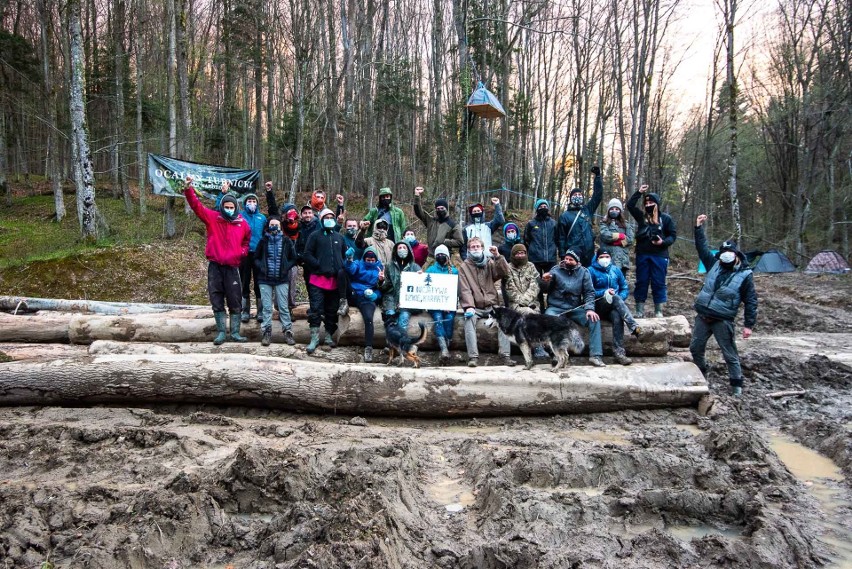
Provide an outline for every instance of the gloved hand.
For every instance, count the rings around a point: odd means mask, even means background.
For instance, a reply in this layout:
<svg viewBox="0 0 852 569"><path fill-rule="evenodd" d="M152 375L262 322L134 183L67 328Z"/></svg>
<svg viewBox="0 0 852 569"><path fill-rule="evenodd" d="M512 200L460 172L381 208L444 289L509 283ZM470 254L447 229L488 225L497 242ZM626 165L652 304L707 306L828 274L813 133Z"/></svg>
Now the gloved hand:
<svg viewBox="0 0 852 569"><path fill-rule="evenodd" d="M596 166L592 166L590 170L592 174L596 176L600 176L601 175L601 171L600 167Z"/></svg>
<svg viewBox="0 0 852 569"><path fill-rule="evenodd" d="M345 256L348 258L354 258L355 251L354 248L350 247L345 251Z"/></svg>
<svg viewBox="0 0 852 569"><path fill-rule="evenodd" d="M475 310L476 309L470 308L465 311L464 315L465 319L469 319L472 318L476 314Z"/></svg>

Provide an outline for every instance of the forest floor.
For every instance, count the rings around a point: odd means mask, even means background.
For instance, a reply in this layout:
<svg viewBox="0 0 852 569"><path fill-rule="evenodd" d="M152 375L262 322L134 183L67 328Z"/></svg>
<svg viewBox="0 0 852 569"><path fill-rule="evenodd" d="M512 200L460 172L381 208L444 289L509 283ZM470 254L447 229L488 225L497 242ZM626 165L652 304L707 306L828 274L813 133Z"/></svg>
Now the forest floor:
<svg viewBox="0 0 852 569"><path fill-rule="evenodd" d="M739 343L747 382L742 399L728 397L725 367L711 339L709 383L716 402L704 416L692 408L564 416L447 420L305 415L260 409L188 405L177 406L64 408L42 407L0 408L0 567L257 568L289 567L490 568L852 567L852 277L758 276L761 306L755 337ZM0 289L5 294L114 300L205 303L202 259L191 241L99 251L0 268ZM692 316L691 304L700 285L690 279L671 279L669 312ZM770 397L780 391L802 391L799 395ZM689 270L675 265L672 275Z"/></svg>

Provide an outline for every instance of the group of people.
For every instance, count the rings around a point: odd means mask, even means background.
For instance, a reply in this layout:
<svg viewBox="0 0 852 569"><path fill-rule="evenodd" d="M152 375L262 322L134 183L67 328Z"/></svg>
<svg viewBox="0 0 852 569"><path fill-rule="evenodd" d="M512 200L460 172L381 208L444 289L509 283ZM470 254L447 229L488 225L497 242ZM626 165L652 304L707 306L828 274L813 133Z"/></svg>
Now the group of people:
<svg viewBox="0 0 852 569"><path fill-rule="evenodd" d="M320 346L320 328L324 328L324 344L336 346L339 320L352 307L359 309L364 321L364 361L372 362L375 312L379 309L383 324L406 328L412 312L399 304L402 273L409 271L458 275L459 304L464 316L464 334L469 366L478 366L477 326L500 304L522 313L544 313L569 318L589 329L589 363L603 367L600 319L612 321L614 359L625 366L631 363L624 350L624 328L638 337L642 332L635 319L644 317L649 288L652 292L655 317L662 317L667 298L666 279L670 247L678 237L673 219L660 210L661 198L643 185L628 199L627 210L636 224L628 222L621 200L611 199L595 236L593 219L604 194L600 168L592 167L593 191L587 202L581 189L572 189L566 210L555 220L548 201L541 198L534 203L534 215L522 231L516 223L506 223L499 199L492 197L493 218L486 221L483 203L468 206L469 223L461 227L451 216L447 199L434 200L434 214L424 211L421 186L414 189L414 213L425 227L425 242L421 242L389 188L380 189L377 203L362 220L346 216L344 196L336 195L335 211L328 207L325 191L317 190L300 210L288 202L279 208L270 181L265 185L268 214L261 213L255 193L235 198L224 183L215 210L202 206L189 180L185 192L189 205L207 226L208 289L217 327L216 345L228 339L244 342L239 326L250 318L252 281L264 346L271 342L273 304L277 306L285 341L294 344L290 311L295 305L297 267L301 265L309 299L310 354ZM741 388L742 376L733 339L733 322L741 298L746 304L746 329L749 335L757 312L751 273L734 243L723 244L722 259L734 252L735 264L716 260L707 248L699 216L696 227L696 243L713 289L698 296L696 328L693 337L693 356L699 367L706 371L703 354L709 335L716 335L729 366L732 386ZM457 310L430 311L442 361L448 360ZM500 332L497 347L503 364L516 365L510 356L510 339ZM626 275L635 270L634 312L627 306L629 291ZM502 226L502 243L496 246L492 236ZM230 317L230 334L226 326L226 304ZM631 265L631 248L635 246L635 265ZM535 357L548 356L540 346ZM730 292L739 285L743 291L737 295Z"/></svg>

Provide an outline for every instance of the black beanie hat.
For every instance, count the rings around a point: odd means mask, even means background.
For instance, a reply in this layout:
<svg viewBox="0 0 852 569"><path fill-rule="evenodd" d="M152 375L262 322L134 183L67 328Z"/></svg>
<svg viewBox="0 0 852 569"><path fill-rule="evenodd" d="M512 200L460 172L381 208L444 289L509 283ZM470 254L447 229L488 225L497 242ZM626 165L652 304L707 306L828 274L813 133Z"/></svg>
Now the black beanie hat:
<svg viewBox="0 0 852 569"><path fill-rule="evenodd" d="M444 198L438 198L434 203L435 207L443 207L447 209L449 209L449 205L447 200Z"/></svg>

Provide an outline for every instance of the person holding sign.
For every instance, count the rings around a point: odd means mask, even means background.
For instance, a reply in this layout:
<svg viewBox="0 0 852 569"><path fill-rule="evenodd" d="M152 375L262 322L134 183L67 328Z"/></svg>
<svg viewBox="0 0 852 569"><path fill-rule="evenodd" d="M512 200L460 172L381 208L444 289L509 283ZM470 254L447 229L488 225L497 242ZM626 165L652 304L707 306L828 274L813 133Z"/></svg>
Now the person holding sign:
<svg viewBox="0 0 852 569"><path fill-rule="evenodd" d="M430 310L429 312L435 323L435 334L440 350L440 359L441 363L446 363L450 360L449 345L453 337L454 323L456 310ZM446 245L440 244L435 249L435 262L424 271L428 274L458 275L458 270L450 263L450 251Z"/></svg>
<svg viewBox="0 0 852 569"><path fill-rule="evenodd" d="M331 347L336 347L334 335L338 328L338 317L339 297L337 275L344 265L343 239L337 229L336 216L330 209L323 209L320 216L321 229L311 233L307 240L302 257L308 277L308 292L310 305L308 316L311 338L306 350L308 354L313 354L319 344L319 325L324 322L325 330L325 344Z"/></svg>
<svg viewBox="0 0 852 569"><path fill-rule="evenodd" d="M480 203L473 204L468 207L468 211L471 222L463 228L463 236L465 245L460 252L463 260L467 257L467 245L470 240L475 237L479 238L482 242L484 253L486 257L491 257L492 236L494 228L503 226L505 220L499 198L492 197L491 202L495 209L493 219L488 222L484 222L484 206Z"/></svg>
<svg viewBox="0 0 852 569"><path fill-rule="evenodd" d="M437 247L444 245L450 252L454 248L460 248L463 244L463 238L460 226L449 215L449 205L447 200L443 198L435 199L435 216L433 217L427 215L422 208L421 196L424 191L423 187L419 186L415 188L414 210L415 214L426 226L428 257L433 259L436 254Z"/></svg>
<svg viewBox="0 0 852 569"><path fill-rule="evenodd" d="M184 193L188 204L205 226L206 230L206 240L205 255L208 260L208 294L213 310L218 334L214 340L214 345L221 345L227 338L225 304L230 314L230 337L233 341L246 342L246 338L240 335L242 302L239 268L242 259L248 255L251 232L248 224L237 212L238 202L233 196L227 195L222 198L218 211L204 206L197 197L191 177L187 177ZM228 188L223 183L223 190Z"/></svg>
<svg viewBox="0 0 852 569"><path fill-rule="evenodd" d="M383 305L383 321L386 323L398 313L397 324L402 330L406 330L410 319L411 311L399 307L401 283L401 273L406 272L421 272L421 266L415 262L411 248L407 241L398 241L395 246L390 263L386 268L386 276L382 290L385 294Z"/></svg>
<svg viewBox="0 0 852 569"><path fill-rule="evenodd" d="M468 242L467 256L459 269L459 295L464 314L465 322L464 327L469 367L477 367L479 354L476 327L479 320L491 315L492 307L500 304L500 295L495 284L510 273L510 268L506 260L499 253L496 247L492 246L489 252L491 256L486 257L481 238L473 237ZM510 366L516 365L510 354L510 339L498 329L498 349L503 364Z"/></svg>
<svg viewBox="0 0 852 569"><path fill-rule="evenodd" d="M377 303L382 296L381 289L385 287L385 276L384 267L378 258L376 250L371 247L366 247L361 260L354 260L355 250L351 247L345 251L346 257L344 268L349 276L353 303L359 310L363 318L365 330L365 341L364 360L366 364L373 361L372 357L374 334L374 316Z"/></svg>

